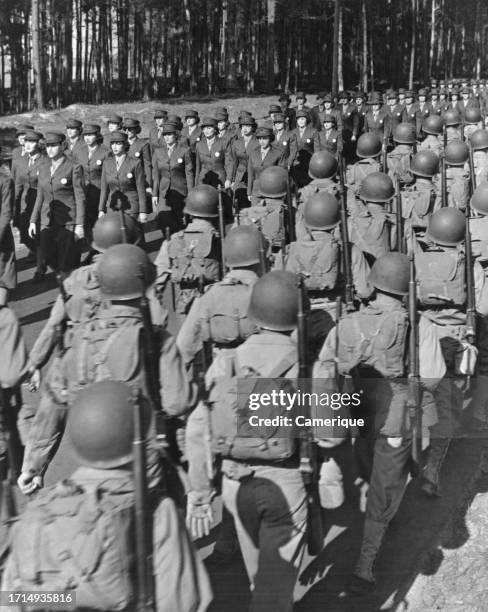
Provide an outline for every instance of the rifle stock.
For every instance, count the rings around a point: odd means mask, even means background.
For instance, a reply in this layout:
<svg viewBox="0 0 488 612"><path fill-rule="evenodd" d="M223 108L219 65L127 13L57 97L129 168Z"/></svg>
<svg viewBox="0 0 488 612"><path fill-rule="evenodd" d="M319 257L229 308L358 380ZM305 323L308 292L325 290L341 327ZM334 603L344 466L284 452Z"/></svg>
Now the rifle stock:
<svg viewBox="0 0 488 612"><path fill-rule="evenodd" d="M409 306L408 311L410 327L409 346L408 401L408 408L410 420L412 428L412 459L415 465L417 475L419 475L421 467L422 439L422 415L420 382L419 363L419 343L417 309L417 297L415 263L413 245L409 254L410 272L408 302Z"/></svg>
<svg viewBox="0 0 488 612"><path fill-rule="evenodd" d="M342 249L343 265L345 281L345 296L346 310L349 312L354 310L354 293L351 263L351 248L349 240L346 205L346 195L342 154L339 158L340 199L341 225Z"/></svg>
<svg viewBox="0 0 488 612"><path fill-rule="evenodd" d="M397 252L402 253L404 249L403 236L403 228L402 205L402 198L398 176L395 181L395 187L396 195L395 193L396 206L395 210L396 222L396 244Z"/></svg>
<svg viewBox="0 0 488 612"><path fill-rule="evenodd" d="M294 213L292 200L291 193L290 183L290 179L288 177L287 184L287 195L286 193L287 200L288 222L288 238L290 243L296 240L294 220Z"/></svg>
<svg viewBox="0 0 488 612"><path fill-rule="evenodd" d="M474 345L476 334L476 313L473 260L470 227L470 200L468 199L465 210L466 224L465 242L466 258L467 303L466 318L466 336L469 343ZM469 156L471 196L476 189L476 177L475 172L472 146L470 144L469 149Z"/></svg>
<svg viewBox="0 0 488 612"><path fill-rule="evenodd" d="M222 194L222 188L220 184L218 187L218 207L219 227L220 249L221 267L221 271L220 278L222 279L225 274L225 265L224 254L223 243L225 236L225 228L223 211Z"/></svg>

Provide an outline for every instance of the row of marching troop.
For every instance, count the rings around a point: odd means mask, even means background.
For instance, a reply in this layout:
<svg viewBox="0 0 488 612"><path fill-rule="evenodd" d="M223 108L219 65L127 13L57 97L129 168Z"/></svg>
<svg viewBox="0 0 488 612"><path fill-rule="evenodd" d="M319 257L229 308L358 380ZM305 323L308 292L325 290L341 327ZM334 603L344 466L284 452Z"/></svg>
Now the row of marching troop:
<svg viewBox="0 0 488 612"><path fill-rule="evenodd" d="M375 590L375 565L388 529L412 478L418 495L432 500L442 497L442 467L453 440L473 428L486 428L488 286L485 272L488 260L488 131L484 127L484 97L470 88L463 113L454 99L438 114L434 109L434 89L409 92L395 122L383 108L383 98L399 107L399 92L371 93L363 117L348 92L318 94L317 107L306 107L306 95L298 93L296 109L286 94L267 110L264 122L242 112L233 126L224 108L201 121L195 111L183 111L184 120L158 109L149 139L141 139L137 120L110 116L109 132L103 137L98 125L69 122L67 135L26 129L14 157L3 151L2 207L8 237L12 220L32 254L40 281L49 267L57 274L60 291L44 327L27 353L18 321L7 303L9 284L0 282L5 297L0 312L5 359L0 367L3 415L0 444L4 546L2 591L76 594L76 606L98 610L134 609L136 604L160 611L206 610L212 598L207 571L191 543L217 533L212 562L230 564L239 545L250 584L250 611L291 610L304 559L323 553L327 513L346 504L344 460L352 474L364 523L359 555L343 587L347 596L365 596ZM44 475L65 435L80 465L68 479L44 488ZM152 213L164 238L153 264L147 252L143 228ZM18 386L24 381L41 395L35 414L25 414ZM15 516L13 483L30 499L20 516ZM221 521L215 521L216 497L224 502ZM79 267L82 240L90 246L84 263ZM168 333L168 318L177 321L177 335ZM292 397L307 399L299 406L288 405ZM3 279L10 273L6 256Z"/></svg>

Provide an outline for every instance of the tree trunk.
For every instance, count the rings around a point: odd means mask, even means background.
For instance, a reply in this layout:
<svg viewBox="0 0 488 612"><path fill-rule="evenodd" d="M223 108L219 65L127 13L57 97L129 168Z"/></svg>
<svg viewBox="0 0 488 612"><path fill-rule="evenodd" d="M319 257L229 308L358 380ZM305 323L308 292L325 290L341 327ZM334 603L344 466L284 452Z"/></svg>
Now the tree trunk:
<svg viewBox="0 0 488 612"><path fill-rule="evenodd" d="M334 18L333 41L332 71L332 82L331 87L333 95L337 93L338 79L338 60L339 52L338 54L339 38L339 29L341 6L341 0L335 0Z"/></svg>
<svg viewBox="0 0 488 612"><path fill-rule="evenodd" d="M341 5L339 12L338 37L338 62L337 66L338 74L338 87L339 91L344 91L343 68L343 47L342 49L343 41L343 10Z"/></svg>
<svg viewBox="0 0 488 612"><path fill-rule="evenodd" d="M366 0L362 0L362 38L363 42L362 57L362 85L363 91L367 91L368 87L368 79L367 75L368 71L368 36L367 21Z"/></svg>
<svg viewBox="0 0 488 612"><path fill-rule="evenodd" d="M36 95L37 107L39 109L44 109L44 99L41 78L40 40L39 29L39 0L32 0L31 6L32 16L32 59L34 74L34 79Z"/></svg>
<svg viewBox="0 0 488 612"><path fill-rule="evenodd" d="M415 62L415 56L416 34L416 15L417 5L416 0L411 0L411 9L412 13L411 18L411 45L410 56L409 79L409 90L413 89L413 85Z"/></svg>

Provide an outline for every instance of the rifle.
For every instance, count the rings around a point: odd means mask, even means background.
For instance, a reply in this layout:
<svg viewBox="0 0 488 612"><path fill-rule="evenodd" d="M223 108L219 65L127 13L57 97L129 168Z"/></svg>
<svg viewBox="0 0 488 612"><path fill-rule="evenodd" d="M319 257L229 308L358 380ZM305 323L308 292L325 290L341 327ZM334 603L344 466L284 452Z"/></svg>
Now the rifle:
<svg viewBox="0 0 488 612"><path fill-rule="evenodd" d="M144 433L142 397L139 393L135 393L133 400L133 415L134 435L133 444L135 499L135 519L136 549L137 561L136 565L137 575L137 612L155 612L155 607L153 587L151 522L148 494L146 468L146 437Z"/></svg>
<svg viewBox="0 0 488 612"><path fill-rule="evenodd" d="M445 150L442 154L441 163L441 203L442 207L448 206L447 185L446 161L445 158Z"/></svg>
<svg viewBox="0 0 488 612"><path fill-rule="evenodd" d="M396 195L395 193L396 207L395 213L396 215L396 242L397 252L402 253L404 245L403 242L403 228L402 205L402 198L401 194L399 180L397 176L395 180Z"/></svg>
<svg viewBox="0 0 488 612"><path fill-rule="evenodd" d="M118 209L120 221L120 227L122 239L123 244L128 242L127 237L127 230L124 213L122 205L122 198L118 197Z"/></svg>
<svg viewBox="0 0 488 612"><path fill-rule="evenodd" d="M465 214L466 222L465 239L466 261L467 300L467 308L466 313L467 317L466 324L466 336L469 343L474 344L476 333L475 295L474 278L473 260L470 227L470 199L468 199L466 205ZM469 156L471 196L476 189L476 178L474 168L473 150L471 144L469 147Z"/></svg>
<svg viewBox="0 0 488 612"><path fill-rule="evenodd" d="M387 148L388 136L386 132L386 130L384 133L382 147L381 166L380 171L384 173L388 173L387 164Z"/></svg>
<svg viewBox="0 0 488 612"><path fill-rule="evenodd" d="M56 325L56 344L59 354L62 354L64 351L64 334L66 330L66 320L63 320L62 322ZM66 290L64 286L63 277L61 273L56 273L56 279L58 286L60 296L61 295L64 304L65 306L68 300L68 296Z"/></svg>
<svg viewBox="0 0 488 612"><path fill-rule="evenodd" d="M211 339L209 340L205 340L202 342L201 361L201 371L199 372L200 376L201 389L205 389L205 374L212 362L213 357L212 354L212 343ZM199 276L198 288L200 295L204 295L204 282L203 273ZM210 330L209 333L210 336Z"/></svg>
<svg viewBox="0 0 488 612"><path fill-rule="evenodd" d="M290 180L288 176L287 183L287 190L286 197L287 201L288 221L288 237L289 243L296 241L295 229L294 220L294 214L292 199L291 195Z"/></svg>
<svg viewBox="0 0 488 612"><path fill-rule="evenodd" d="M351 260L350 245L348 231L346 206L345 193L345 185L343 167L343 158L340 154L339 159L340 198L341 224L342 252L343 256L343 266L345 278L345 295L346 309L349 313L354 310L354 298Z"/></svg>
<svg viewBox="0 0 488 612"><path fill-rule="evenodd" d="M340 388L340 377L338 368L339 358L339 325L342 314L342 300L339 295L336 299L336 305L335 328L334 359L334 376L337 390L341 389Z"/></svg>
<svg viewBox="0 0 488 612"><path fill-rule="evenodd" d="M238 226L240 225L240 210L238 200L236 196L236 189L232 189L232 209L234 218Z"/></svg>
<svg viewBox="0 0 488 612"><path fill-rule="evenodd" d="M170 281L171 289L171 298L173 311L176 312L176 304L175 287L174 283ZM170 228L166 225L164 232L165 240L169 243L171 235L170 234Z"/></svg>
<svg viewBox="0 0 488 612"><path fill-rule="evenodd" d="M225 229L223 212L222 195L222 188L220 184L218 187L218 206L219 228L220 245L221 247L220 251L221 261L221 278L223 278L225 271L225 265L224 254L223 243L225 236Z"/></svg>
<svg viewBox="0 0 488 612"><path fill-rule="evenodd" d="M415 465L416 475L420 474L421 467L422 439L422 418L421 395L419 367L419 343L417 309L417 296L415 263L413 245L413 238L412 243L411 250L409 254L410 272L408 300L408 311L410 327L409 348L408 398L407 403L412 430L412 459Z"/></svg>
<svg viewBox="0 0 488 612"><path fill-rule="evenodd" d="M302 430L300 444L300 469L306 490L308 511L307 518L307 544L309 554L314 556L319 554L323 547L324 538L319 494L318 489L318 470L316 453L317 449L311 429L307 427ZM307 353L307 312L308 308L303 275L299 275L298 287L299 291L298 300L297 328L298 334L298 363L299 367L298 376L299 384L307 390L310 382L310 376ZM306 405L304 409L306 418L310 416L310 406Z"/></svg>

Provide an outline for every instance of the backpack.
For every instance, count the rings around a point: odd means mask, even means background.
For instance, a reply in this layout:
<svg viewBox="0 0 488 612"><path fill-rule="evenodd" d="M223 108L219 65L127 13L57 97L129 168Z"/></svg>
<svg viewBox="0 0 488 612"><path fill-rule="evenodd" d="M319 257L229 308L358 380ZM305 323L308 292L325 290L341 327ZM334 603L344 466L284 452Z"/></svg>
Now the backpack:
<svg viewBox="0 0 488 612"><path fill-rule="evenodd" d="M395 153L393 151L387 155L387 159L388 173L394 182L396 177L402 183L410 184L413 180L413 176L410 170L411 157L410 153Z"/></svg>
<svg viewBox="0 0 488 612"><path fill-rule="evenodd" d="M302 240L290 244L289 252L286 262L285 269L298 274L302 272L306 272L305 284L307 289L321 291L334 289L337 282L339 267L339 245L333 237L324 232L324 238L321 240Z"/></svg>
<svg viewBox="0 0 488 612"><path fill-rule="evenodd" d="M251 393L262 394L276 391L295 392L294 384L288 379L281 378L297 361L296 350L293 350L268 372L262 373L247 369L240 370L236 361L233 369L238 374L228 378L218 379L211 388L208 399L209 419L213 452L227 458L245 460L281 461L293 456L296 450L297 430L292 426L283 426L279 424L267 427L263 426L251 426L249 422L251 415L272 419L276 417L285 416L293 419L293 410L288 411L285 406L262 406L254 412L248 405Z"/></svg>
<svg viewBox="0 0 488 612"><path fill-rule="evenodd" d="M206 313L201 322L204 342L210 341L217 344L227 344L240 343L257 331L256 325L248 318L247 311L251 294L252 285L235 278L230 278L213 285L203 297Z"/></svg>
<svg viewBox="0 0 488 612"><path fill-rule="evenodd" d="M408 188L402 191L402 216L405 220L411 218L413 226L426 228L428 224L428 216L432 213L436 198L434 188L427 190L418 190L414 187Z"/></svg>
<svg viewBox="0 0 488 612"><path fill-rule="evenodd" d="M134 510L134 497L132 493L107 494L102 488L86 489L70 481L63 481L53 488L42 491L26 505L24 512L13 525L11 533L12 553L22 587L26 591L61 591L75 589L77 609L85 607L96 610L124 610L133 602L134 594L132 578L135 536L133 524Z"/></svg>
<svg viewBox="0 0 488 612"><path fill-rule="evenodd" d="M243 225L248 225L255 224L261 231L271 247L281 247L284 241L285 231L283 202L278 200L271 204L264 200L262 205L252 206L245 208L240 211L240 223Z"/></svg>
<svg viewBox="0 0 488 612"><path fill-rule="evenodd" d="M214 228L208 226L208 229L195 231L188 228L173 235L169 242L168 253L171 264L171 281L180 284L199 282L201 278L205 283L212 283L219 279L220 267L219 259L215 256L214 249L215 238L217 234Z"/></svg>
<svg viewBox="0 0 488 612"><path fill-rule="evenodd" d="M451 172L447 176L447 184L448 206L452 206L464 211L469 198L469 177L465 174L455 174L453 177Z"/></svg>
<svg viewBox="0 0 488 612"><path fill-rule="evenodd" d="M349 218L350 236L351 243L356 245L363 253L369 254L376 258L382 256L390 251L390 233L389 220L387 216L383 214L374 215L365 214L361 215L354 215Z"/></svg>
<svg viewBox="0 0 488 612"><path fill-rule="evenodd" d="M395 378L404 376L404 361L406 336L408 325L408 317L406 311L398 310L384 312L370 306L358 312L344 317L340 326L340 349L339 356L340 370L349 371L358 366L369 366L386 378Z"/></svg>
<svg viewBox="0 0 488 612"><path fill-rule="evenodd" d="M419 301L425 305L429 305L451 307L456 306L461 307L465 305L466 301L465 272L465 262L464 253L458 250L452 251L422 252L415 255L415 259Z"/></svg>

